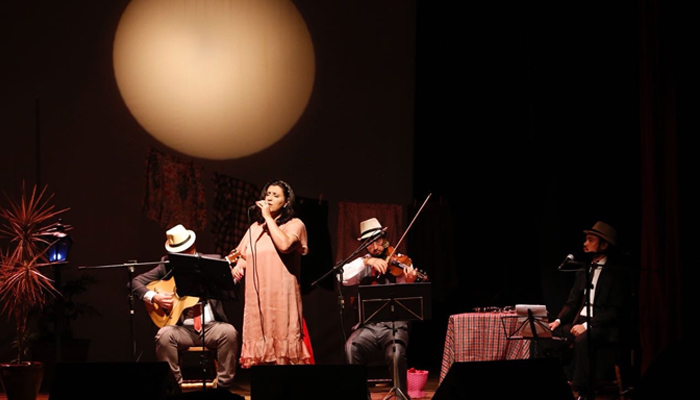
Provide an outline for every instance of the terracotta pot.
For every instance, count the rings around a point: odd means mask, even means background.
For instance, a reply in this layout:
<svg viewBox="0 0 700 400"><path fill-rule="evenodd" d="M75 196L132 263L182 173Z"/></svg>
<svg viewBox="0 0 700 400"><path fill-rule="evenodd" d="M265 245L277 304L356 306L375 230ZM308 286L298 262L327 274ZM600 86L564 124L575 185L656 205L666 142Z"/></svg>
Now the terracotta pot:
<svg viewBox="0 0 700 400"><path fill-rule="evenodd" d="M7 396L7 400L34 400L37 398L42 381L43 375L43 364L40 362L25 362L17 364L0 364L0 380Z"/></svg>

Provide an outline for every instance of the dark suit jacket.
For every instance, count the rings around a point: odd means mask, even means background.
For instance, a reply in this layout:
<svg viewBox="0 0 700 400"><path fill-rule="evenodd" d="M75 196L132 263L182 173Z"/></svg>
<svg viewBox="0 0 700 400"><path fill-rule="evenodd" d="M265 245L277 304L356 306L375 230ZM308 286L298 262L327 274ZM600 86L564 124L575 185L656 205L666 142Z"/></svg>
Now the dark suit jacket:
<svg viewBox="0 0 700 400"><path fill-rule="evenodd" d="M148 291L146 285L154 281L163 279L167 274L169 278L173 275L168 275L170 271L169 264L158 264L156 267L133 278L132 283L132 294L142 300L145 295ZM223 302L211 298L208 302L211 306L216 321L229 322L224 311ZM221 258L221 255L201 254L204 256L214 258ZM181 324L184 319L186 312L183 312L178 323ZM168 260L168 255L161 257L161 261Z"/></svg>
<svg viewBox="0 0 700 400"><path fill-rule="evenodd" d="M595 330L597 328L601 331L607 332L607 340L613 342L619 341L621 331L628 323L631 310L630 305L632 297L631 286L631 277L627 268L613 263L609 260L603 267L596 284L593 302L593 316L590 321L590 327ZM586 297L584 290L586 286L586 271L577 271L574 284L566 302L559 314L558 318L562 321L562 325L585 322L585 317L579 317L581 309L585 305ZM591 272L589 279L593 278Z"/></svg>

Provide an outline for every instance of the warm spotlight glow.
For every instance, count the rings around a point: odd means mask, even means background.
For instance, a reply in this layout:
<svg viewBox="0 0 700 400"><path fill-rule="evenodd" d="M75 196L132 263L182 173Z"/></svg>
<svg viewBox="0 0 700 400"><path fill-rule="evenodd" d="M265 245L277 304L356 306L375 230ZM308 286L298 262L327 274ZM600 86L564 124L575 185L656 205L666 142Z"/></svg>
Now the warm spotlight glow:
<svg viewBox="0 0 700 400"><path fill-rule="evenodd" d="M290 0L132 0L126 8L117 28L113 52L116 81L126 105L142 127L162 143L184 154L209 159L226 159L243 157L263 150L281 139L299 119L309 100L314 82L315 64L312 41L304 20Z"/></svg>

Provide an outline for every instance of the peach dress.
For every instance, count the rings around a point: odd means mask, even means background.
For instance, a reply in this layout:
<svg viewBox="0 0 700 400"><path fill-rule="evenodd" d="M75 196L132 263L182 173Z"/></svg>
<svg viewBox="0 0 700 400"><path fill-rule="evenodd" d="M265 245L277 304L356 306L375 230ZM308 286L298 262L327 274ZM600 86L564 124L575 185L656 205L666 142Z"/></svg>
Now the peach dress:
<svg viewBox="0 0 700 400"><path fill-rule="evenodd" d="M240 359L241 367L246 368L259 364L294 365L311 363L311 357L309 351L303 341L303 324L301 291L299 281L301 269L301 256L308 252L308 243L306 227L300 219L294 218L279 227L289 235L296 236L298 240L292 252L286 254L278 252L264 224L253 223L236 249L246 257L237 262L245 267L245 298L241 354Z"/></svg>

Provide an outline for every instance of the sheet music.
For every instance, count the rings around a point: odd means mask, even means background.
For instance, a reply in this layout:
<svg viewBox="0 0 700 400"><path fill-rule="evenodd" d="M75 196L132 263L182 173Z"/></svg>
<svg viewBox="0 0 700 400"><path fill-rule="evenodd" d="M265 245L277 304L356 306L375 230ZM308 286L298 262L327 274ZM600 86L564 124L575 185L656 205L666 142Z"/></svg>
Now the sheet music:
<svg viewBox="0 0 700 400"><path fill-rule="evenodd" d="M546 318L548 314L547 313L546 305L535 305L523 304L519 304L515 306L517 315L527 317L528 315L528 310L531 310L534 317L538 319L542 318Z"/></svg>

